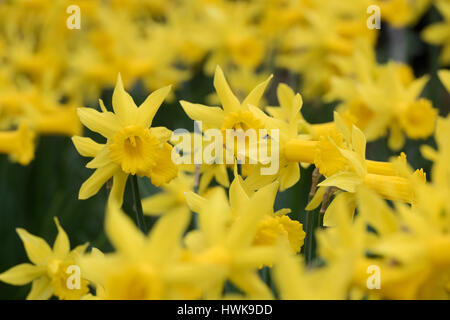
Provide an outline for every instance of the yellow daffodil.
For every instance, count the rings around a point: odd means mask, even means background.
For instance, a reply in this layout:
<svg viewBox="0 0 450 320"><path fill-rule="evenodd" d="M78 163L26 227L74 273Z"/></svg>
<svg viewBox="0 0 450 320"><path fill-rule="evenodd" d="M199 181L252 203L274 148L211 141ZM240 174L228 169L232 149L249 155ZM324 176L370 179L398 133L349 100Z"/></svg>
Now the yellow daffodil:
<svg viewBox="0 0 450 320"><path fill-rule="evenodd" d="M80 261L85 276L96 285L96 298L101 299L124 300L157 299L191 299L198 298L202 293L199 281L206 283L209 278L205 272L208 269L197 267L191 263L182 261L181 239L189 220L189 211L185 208L178 208L168 213L160 218L148 236L144 235L123 212L118 209L117 204L112 203L107 212L105 226L106 232L116 251L109 254L93 254L84 256ZM210 272L212 279L214 274Z"/></svg>
<svg viewBox="0 0 450 320"><path fill-rule="evenodd" d="M171 180L177 175L177 169L171 160L171 153L172 147L166 142L170 137L170 131L164 127L150 128L153 119L158 109L171 88L165 87L152 93L138 109L130 95L125 92L120 75L119 75L113 97L113 105L114 113L106 110L101 101L102 113L90 108L80 108L78 112L81 122L92 131L99 133L107 139L106 144L99 144L88 138L75 136L72 140L75 146L81 155L95 158L86 167L95 169L94 173L80 188L79 199L86 199L96 194L103 184L113 176L113 184L111 195L121 204L126 181L129 174L149 177L154 185L158 186Z"/></svg>
<svg viewBox="0 0 450 320"><path fill-rule="evenodd" d="M31 291L28 294L27 299L36 300L48 299L53 295L61 299L80 299L89 292L88 281L84 279L83 272L76 273L82 278L74 281L79 281L78 285L74 282L74 287L69 287L70 277L75 271L71 271L71 267L78 267L78 259L82 257L87 246L87 244L79 246L71 251L69 239L67 235L60 225L56 217L54 222L59 230L52 249L43 239L29 233L22 228L18 228L17 232L23 243L28 257L32 264L28 263L20 264L0 274L0 280L6 283L14 285L24 285L32 281Z"/></svg>
<svg viewBox="0 0 450 320"><path fill-rule="evenodd" d="M262 299L267 299L272 297L270 290L262 281L257 274L257 269L262 265L267 265L273 263L274 247L270 245L254 245L255 236L258 232L258 223L267 215L271 215L273 211L273 204L278 187L278 183L273 183L257 191L249 197L243 187L237 176L230 189L230 201L228 201L222 189L218 189L206 199L200 197L192 193L187 193L188 201L192 210L199 213L199 229L188 234L186 238L187 247L193 254L192 260L210 266L218 268L217 273L221 276L205 292L207 298L220 298L225 281L229 280L251 298Z"/></svg>

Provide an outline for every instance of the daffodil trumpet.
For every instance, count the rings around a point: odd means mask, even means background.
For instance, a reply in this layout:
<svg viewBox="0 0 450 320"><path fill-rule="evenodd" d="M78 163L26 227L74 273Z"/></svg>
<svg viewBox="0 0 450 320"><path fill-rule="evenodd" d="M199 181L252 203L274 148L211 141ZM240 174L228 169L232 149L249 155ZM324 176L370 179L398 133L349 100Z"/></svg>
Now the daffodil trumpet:
<svg viewBox="0 0 450 320"><path fill-rule="evenodd" d="M317 166L320 166L315 159L319 148L319 141L306 140L296 139L292 139L287 141L284 147L284 154L287 160L291 162L307 163L314 164ZM386 162L370 160L365 160L367 168L368 173L386 176L396 176L397 174L396 170L390 162Z"/></svg>

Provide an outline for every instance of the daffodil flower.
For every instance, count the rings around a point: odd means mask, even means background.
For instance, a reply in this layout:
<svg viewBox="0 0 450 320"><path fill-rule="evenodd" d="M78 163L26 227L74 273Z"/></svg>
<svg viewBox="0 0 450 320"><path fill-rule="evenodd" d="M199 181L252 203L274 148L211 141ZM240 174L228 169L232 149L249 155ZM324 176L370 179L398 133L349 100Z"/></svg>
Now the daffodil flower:
<svg viewBox="0 0 450 320"><path fill-rule="evenodd" d="M144 235L124 213L117 207L117 203L112 202L107 211L105 224L106 232L116 251L108 254L95 254L87 255L80 259L80 264L87 279L96 285L96 293L94 297L98 299L126 300L171 299L192 299L199 298L202 293L202 286L210 282L215 276L211 269L195 265L189 262L183 262L182 255L181 239L189 221L190 214L186 208L177 208L167 213L159 219L149 235Z"/></svg>
<svg viewBox="0 0 450 320"><path fill-rule="evenodd" d="M169 92L171 87L165 87L154 92L137 108L130 95L125 92L120 75L119 75L113 95L113 105L114 113L106 110L101 101L102 113L90 108L80 108L78 112L81 122L92 131L99 133L107 139L106 144L99 144L89 138L76 136L72 138L74 144L81 155L95 158L85 166L95 170L91 177L82 184L79 194L79 199L86 199L96 194L104 183L113 177L113 186L110 194L117 202L121 203L127 178L129 174L149 177L155 186L159 186L173 179L177 174L177 169L171 159L171 145L167 143L171 132L163 127L150 128L153 119L158 109Z"/></svg>
<svg viewBox="0 0 450 320"><path fill-rule="evenodd" d="M78 246L71 251L68 236L62 228L57 218L55 218L55 223L58 229L58 233L52 249L43 239L31 234L22 228L18 228L17 232L23 243L28 257L32 264L28 263L20 264L0 274L0 280L6 283L14 285L23 285L32 282L31 290L28 294L27 299L35 300L36 299L42 300L49 299L53 294L60 299L72 299L76 300L80 299L89 292L88 283L83 276L83 271L77 274L80 278L74 281L78 281L78 286L72 287L68 285L71 279L69 278L73 272L69 268L73 266L78 267L78 260L83 254L88 244Z"/></svg>

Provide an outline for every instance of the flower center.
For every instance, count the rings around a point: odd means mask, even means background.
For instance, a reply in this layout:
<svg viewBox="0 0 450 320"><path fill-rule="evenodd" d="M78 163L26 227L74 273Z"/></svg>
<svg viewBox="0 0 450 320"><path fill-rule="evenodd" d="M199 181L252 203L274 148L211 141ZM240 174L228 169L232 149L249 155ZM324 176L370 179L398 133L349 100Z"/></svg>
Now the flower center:
<svg viewBox="0 0 450 320"><path fill-rule="evenodd" d="M54 293L59 299L64 300L79 300L85 295L89 292L88 284L87 280L81 278L81 273L73 261L54 260L49 263L48 268L48 273L51 279L51 282L54 289Z"/></svg>
<svg viewBox="0 0 450 320"><path fill-rule="evenodd" d="M149 130L137 125L133 125L120 129L113 138L113 143L109 146L111 153L111 160L117 164L120 165L123 171L134 175L137 174L141 176L149 176L151 170L156 164L155 156L159 148L159 140L151 134Z"/></svg>
<svg viewBox="0 0 450 320"><path fill-rule="evenodd" d="M106 299L119 300L151 300L163 298L164 289L162 283L151 266L146 264L141 264L139 265L133 265L122 269L118 272L113 274L107 279L105 287Z"/></svg>

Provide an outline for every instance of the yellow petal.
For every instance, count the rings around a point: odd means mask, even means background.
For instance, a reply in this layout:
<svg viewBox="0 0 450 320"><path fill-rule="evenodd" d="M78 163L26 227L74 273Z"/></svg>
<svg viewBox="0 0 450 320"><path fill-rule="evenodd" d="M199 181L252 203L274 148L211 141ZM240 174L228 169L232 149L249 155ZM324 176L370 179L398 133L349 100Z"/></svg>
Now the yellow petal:
<svg viewBox="0 0 450 320"><path fill-rule="evenodd" d="M172 194L166 193L160 193L155 195L148 197L142 200L142 205L144 214L151 215L159 215L164 213L173 208L177 204L176 200Z"/></svg>
<svg viewBox="0 0 450 320"><path fill-rule="evenodd" d="M243 182L241 180L242 178L238 175L236 175L232 183L231 184L229 191L229 197L231 208L240 208L248 203L249 199L242 185Z"/></svg>
<svg viewBox="0 0 450 320"><path fill-rule="evenodd" d="M270 299L274 299L270 289L268 287L261 279L256 273L255 271L246 271L248 272L243 272L232 274L230 277L231 282L238 288L248 295L249 299L263 299L265 300Z"/></svg>
<svg viewBox="0 0 450 320"><path fill-rule="evenodd" d="M265 215L273 212L273 206L279 185L279 182L274 182L260 189L252 196L248 205L240 209L240 216L234 223L230 231L227 243L232 247L239 247L248 245L252 242L256 232L258 223Z"/></svg>
<svg viewBox="0 0 450 320"><path fill-rule="evenodd" d="M230 184L227 169L225 165L218 165L215 167L214 174L215 180L221 185L224 187L228 187Z"/></svg>
<svg viewBox="0 0 450 320"><path fill-rule="evenodd" d="M116 84L113 94L112 101L114 112L118 117L121 121L123 125L128 125L137 120L138 110L131 96L124 89L120 73L119 73Z"/></svg>
<svg viewBox="0 0 450 320"><path fill-rule="evenodd" d="M150 129L150 133L153 135L162 143L166 142L170 139L172 135L172 131L169 129L165 127L153 127L151 128Z"/></svg>
<svg viewBox="0 0 450 320"><path fill-rule="evenodd" d="M354 193L355 191L356 186L360 185L362 181L360 177L354 173L350 172L340 172L328 178L319 184L318 186L334 186L346 191Z"/></svg>
<svg viewBox="0 0 450 320"><path fill-rule="evenodd" d="M13 267L6 271L0 274L0 281L13 285L24 285L32 281L36 278L44 274L46 270L42 267L38 267L34 265L26 263L24 263Z"/></svg>
<svg viewBox="0 0 450 320"><path fill-rule="evenodd" d="M112 163L104 167L96 169L95 171L82 185L79 192L79 199L82 200L87 199L96 194L106 181L110 179L120 168L115 164Z"/></svg>
<svg viewBox="0 0 450 320"><path fill-rule="evenodd" d="M17 228L16 231L24 244L25 250L30 261L37 265L46 265L49 258L53 255L52 251L50 247L46 242L46 241L41 238L31 234L24 229L20 228Z"/></svg>
<svg viewBox="0 0 450 320"><path fill-rule="evenodd" d="M119 171L114 174L113 179L113 183L111 191L109 197L108 202L114 201L119 207L122 205L123 201L126 184L129 175L121 171Z"/></svg>
<svg viewBox="0 0 450 320"><path fill-rule="evenodd" d="M151 257L152 262L158 265L165 265L177 252L176 248L180 247L182 237L185 232L191 216L187 208L178 208L162 216L157 222L153 228L148 240L148 245L147 249Z"/></svg>
<svg viewBox="0 0 450 320"><path fill-rule="evenodd" d="M69 254L70 250L70 244L69 239L66 233L62 227L61 226L59 221L57 217L53 217L58 230L58 233L53 246L53 250L55 254L58 258L63 259Z"/></svg>
<svg viewBox="0 0 450 320"><path fill-rule="evenodd" d="M29 300L46 300L48 299L52 296L53 292L53 286L52 286L49 278L45 276L43 276L33 281L31 289L26 299Z"/></svg>
<svg viewBox="0 0 450 320"><path fill-rule="evenodd" d="M101 150L104 145L97 143L90 138L86 137L74 136L73 138L72 136L72 141L76 149L81 156L88 157L95 157L100 150Z"/></svg>
<svg viewBox="0 0 450 320"><path fill-rule="evenodd" d="M100 150L92 160L86 164L86 168L95 169L99 168L104 167L111 163L110 150L108 146L104 145L102 149L100 149Z"/></svg>
<svg viewBox="0 0 450 320"><path fill-rule="evenodd" d="M200 212L207 201L206 199L193 192L187 192L185 195L185 196L187 203L187 204L191 211L198 213Z"/></svg>
<svg viewBox="0 0 450 320"><path fill-rule="evenodd" d="M110 112L104 113L98 112L97 110L90 108L78 108L77 111L81 122L88 128L92 131L100 134L107 138L112 139L120 127L117 118L114 114Z"/></svg>
<svg viewBox="0 0 450 320"><path fill-rule="evenodd" d="M138 117L138 123L142 125L145 129L151 126L154 116L169 93L171 89L171 85L164 87L159 89L150 94L144 102L139 106L138 111L139 116Z"/></svg>
<svg viewBox="0 0 450 320"><path fill-rule="evenodd" d="M216 128L220 128L222 125L224 117L223 113L224 113L222 109L218 107L211 107L199 104L195 104L185 101L180 101L181 106L190 119L197 121L202 121L206 127Z"/></svg>
<svg viewBox="0 0 450 320"><path fill-rule="evenodd" d="M295 94L293 90L287 85L283 83L280 83L277 88L277 97L281 107L285 108L289 108L289 110L290 110L292 102L294 98Z"/></svg>
<svg viewBox="0 0 450 320"><path fill-rule="evenodd" d="M280 191L283 191L291 187L297 183L300 179L300 168L298 163L289 163L288 165L280 170L280 174L279 178L280 184Z"/></svg>
<svg viewBox="0 0 450 320"><path fill-rule="evenodd" d="M214 78L214 86L222 104L223 108L225 112L229 112L238 111L240 107L240 102L233 93L228 84L223 73L222 69L217 65Z"/></svg>
<svg viewBox="0 0 450 320"><path fill-rule="evenodd" d="M137 228L132 220L120 210L117 204L110 204L108 207L105 222L105 228L107 236L116 250L129 258L134 258L142 255L145 241L144 238L144 234Z"/></svg>
<svg viewBox="0 0 450 320"><path fill-rule="evenodd" d="M246 107L249 105L258 106L259 102L263 95L266 89L268 84L273 77L273 75L270 75L265 81L257 85L249 94L245 99L242 104L242 106Z"/></svg>

